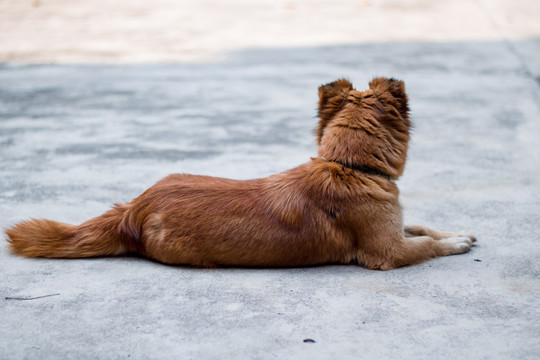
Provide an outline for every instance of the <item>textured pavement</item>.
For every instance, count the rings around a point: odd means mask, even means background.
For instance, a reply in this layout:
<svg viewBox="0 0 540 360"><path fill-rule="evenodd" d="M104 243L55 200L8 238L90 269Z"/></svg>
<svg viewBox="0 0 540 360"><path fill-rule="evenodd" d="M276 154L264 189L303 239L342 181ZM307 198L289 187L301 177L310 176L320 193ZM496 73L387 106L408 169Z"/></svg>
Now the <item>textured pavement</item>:
<svg viewBox="0 0 540 360"><path fill-rule="evenodd" d="M313 133L316 123L317 86L344 76L361 90L373 76L393 76L406 82L415 127L404 177L398 183L406 222L423 224L440 230L469 230L480 239L468 254L439 258L417 265L387 272L371 271L355 266L326 266L291 269L197 269L165 265L135 257L70 260L28 259L11 255L4 243L0 249L0 359L274 359L460 359L539 359L540 350L540 193L540 39L507 39L486 41L378 42L368 44L302 47L271 47L236 51L215 62L136 64L32 65L4 63L0 68L0 228L33 216L77 224L106 211L112 203L129 201L168 173L183 172L244 179L264 176L291 168L316 155Z"/></svg>
<svg viewBox="0 0 540 360"><path fill-rule="evenodd" d="M221 269L205 270L166 266L134 257L75 260L23 259L1 250L0 354L2 358L314 358L393 357L420 358L537 358L539 351L539 229L540 216L539 175L539 83L505 42L435 44L419 43L244 51L227 62L208 65L69 66L3 66L0 70L1 113L0 222L3 227L29 217L44 217L77 224L104 211L114 202L128 201L168 173L183 172L240 178L264 176L293 167L316 155L313 137L317 85L345 75L360 89L374 75L394 76L406 81L415 128L405 175L399 182L406 221L444 229L468 229L477 235L480 243L468 254L436 259L420 265L387 272L370 271L353 266L329 266L295 269ZM516 45L536 54L540 45L536 40ZM34 300L8 300L4 297L34 297L59 294Z"/></svg>

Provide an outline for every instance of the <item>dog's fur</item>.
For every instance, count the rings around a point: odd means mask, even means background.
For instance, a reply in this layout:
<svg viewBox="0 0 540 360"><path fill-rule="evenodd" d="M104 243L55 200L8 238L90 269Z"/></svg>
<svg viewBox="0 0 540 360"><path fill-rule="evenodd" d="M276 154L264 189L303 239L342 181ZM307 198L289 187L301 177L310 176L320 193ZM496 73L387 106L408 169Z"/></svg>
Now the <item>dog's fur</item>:
<svg viewBox="0 0 540 360"><path fill-rule="evenodd" d="M371 269L385 270L421 262L433 257L467 252L475 240L474 236L461 232L457 233L439 232L420 226L403 226L397 186L394 182L403 172L407 154L410 124L407 98L403 82L393 79L377 78L370 82L368 91L356 91L349 81L342 79L319 87L319 123L316 133L320 156L296 168L265 178L243 181L183 174L170 175L160 181L130 203L119 205L102 215L76 226L45 220L28 220L6 230L13 253L31 257L75 258L135 253L169 264L188 264L201 267L228 266L272 267L277 266L300 266L330 263L357 263Z"/></svg>

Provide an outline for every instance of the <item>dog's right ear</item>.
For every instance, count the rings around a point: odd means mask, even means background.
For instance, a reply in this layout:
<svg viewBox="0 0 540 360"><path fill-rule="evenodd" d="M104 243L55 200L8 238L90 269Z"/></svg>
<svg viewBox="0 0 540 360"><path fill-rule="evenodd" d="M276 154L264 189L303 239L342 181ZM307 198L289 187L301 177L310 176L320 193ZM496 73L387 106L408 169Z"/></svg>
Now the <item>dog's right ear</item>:
<svg viewBox="0 0 540 360"><path fill-rule="evenodd" d="M317 143L320 144L324 129L332 117L337 113L348 94L353 88L352 84L347 79L339 79L339 80L320 86L318 90L319 94L319 104L318 109L319 123L316 131Z"/></svg>

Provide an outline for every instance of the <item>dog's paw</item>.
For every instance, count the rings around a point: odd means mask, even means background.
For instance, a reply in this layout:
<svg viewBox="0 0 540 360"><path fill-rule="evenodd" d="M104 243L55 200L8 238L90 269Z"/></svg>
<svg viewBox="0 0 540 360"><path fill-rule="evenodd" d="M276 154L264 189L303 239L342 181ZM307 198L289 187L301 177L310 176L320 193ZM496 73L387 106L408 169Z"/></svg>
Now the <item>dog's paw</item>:
<svg viewBox="0 0 540 360"><path fill-rule="evenodd" d="M456 232L454 236L457 237L466 237L470 239L473 243L477 241L477 238L473 235L467 231L458 231L460 232Z"/></svg>
<svg viewBox="0 0 540 360"><path fill-rule="evenodd" d="M457 236L444 239L441 240L441 243L444 247L445 255L463 254L469 251L473 243L476 240L473 235L472 237L468 236Z"/></svg>

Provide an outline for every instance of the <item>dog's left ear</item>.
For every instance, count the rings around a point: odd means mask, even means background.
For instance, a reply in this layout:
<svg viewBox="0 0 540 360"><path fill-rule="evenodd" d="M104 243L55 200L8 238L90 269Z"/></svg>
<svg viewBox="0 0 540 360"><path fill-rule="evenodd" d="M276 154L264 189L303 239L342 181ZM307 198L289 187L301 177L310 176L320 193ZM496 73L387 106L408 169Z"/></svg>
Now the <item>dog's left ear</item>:
<svg viewBox="0 0 540 360"><path fill-rule="evenodd" d="M327 124L338 111L348 94L353 88L352 84L347 79L339 79L339 80L320 86L318 90L319 94L318 114L320 119L318 127L316 131L317 143L320 144L324 129Z"/></svg>

